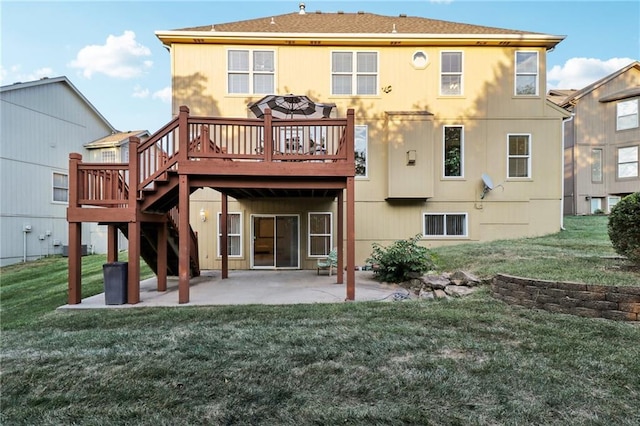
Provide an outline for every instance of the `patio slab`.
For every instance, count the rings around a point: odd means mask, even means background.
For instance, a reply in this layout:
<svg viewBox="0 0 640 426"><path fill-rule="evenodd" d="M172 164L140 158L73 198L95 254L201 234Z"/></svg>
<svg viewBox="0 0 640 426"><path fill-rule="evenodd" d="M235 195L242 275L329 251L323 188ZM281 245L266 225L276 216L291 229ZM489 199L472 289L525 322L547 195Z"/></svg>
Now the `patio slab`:
<svg viewBox="0 0 640 426"><path fill-rule="evenodd" d="M203 271L200 277L193 278L190 282L190 302L183 304L178 304L178 277L168 277L167 291L159 293L156 289L156 277L140 282L140 304L106 305L104 293L83 299L80 304L62 306L57 309L137 308L167 306L181 306L263 304L276 305L322 303L344 303L346 298L346 284L337 284L335 275L330 277L326 274L318 276L316 270L298 270L292 271L272 270L234 270L229 272L229 278L222 280L219 271ZM398 286L380 283L373 279L373 273L368 271L356 271L355 301L392 301L399 295L405 295L408 291Z"/></svg>

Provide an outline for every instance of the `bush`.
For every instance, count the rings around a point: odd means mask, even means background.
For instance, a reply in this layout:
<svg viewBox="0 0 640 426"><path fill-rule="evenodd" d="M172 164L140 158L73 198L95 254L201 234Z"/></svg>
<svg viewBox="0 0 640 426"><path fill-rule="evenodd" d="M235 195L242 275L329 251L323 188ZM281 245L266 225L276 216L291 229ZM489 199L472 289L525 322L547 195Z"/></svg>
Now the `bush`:
<svg viewBox="0 0 640 426"><path fill-rule="evenodd" d="M640 264L640 191L625 197L615 205L610 214L608 222L608 233L615 251L619 254L625 256L633 263Z"/></svg>
<svg viewBox="0 0 640 426"><path fill-rule="evenodd" d="M367 262L379 266L373 270L376 278L382 281L396 283L403 282L408 280L416 275L421 275L433 268L434 264L432 255L427 248L417 245L423 236L419 234L412 238L407 240L399 240L387 247L383 247L377 243L372 243L373 251Z"/></svg>

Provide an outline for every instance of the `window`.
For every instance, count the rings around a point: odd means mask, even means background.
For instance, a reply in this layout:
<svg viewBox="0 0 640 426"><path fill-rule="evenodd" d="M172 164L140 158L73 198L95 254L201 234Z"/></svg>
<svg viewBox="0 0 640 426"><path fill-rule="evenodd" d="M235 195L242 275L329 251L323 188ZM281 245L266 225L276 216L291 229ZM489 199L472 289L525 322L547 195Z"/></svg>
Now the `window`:
<svg viewBox="0 0 640 426"><path fill-rule="evenodd" d="M53 172L53 181L52 185L53 191L53 202L68 203L69 182L67 174Z"/></svg>
<svg viewBox="0 0 640 426"><path fill-rule="evenodd" d="M462 61L463 59L462 52L441 52L441 64L440 87L440 95L462 95L462 85L463 81L462 68L463 66Z"/></svg>
<svg viewBox="0 0 640 426"><path fill-rule="evenodd" d="M602 168L602 149L598 148L594 148L591 152L591 178L592 182L596 183L600 183L603 179Z"/></svg>
<svg viewBox="0 0 640 426"><path fill-rule="evenodd" d="M377 52L355 52L342 51L338 52L332 52L332 94L337 95L373 95L377 94L378 80L377 72L378 68L378 63Z"/></svg>
<svg viewBox="0 0 640 426"><path fill-rule="evenodd" d="M617 178L631 178L638 177L638 146L619 148L618 151Z"/></svg>
<svg viewBox="0 0 640 426"><path fill-rule="evenodd" d="M508 136L508 178L530 178L530 162L531 158L530 153L530 142L531 136L526 134L512 134Z"/></svg>
<svg viewBox="0 0 640 426"><path fill-rule="evenodd" d="M610 213L611 211L615 206L621 199L621 197L619 196L609 196L608 199L608 212Z"/></svg>
<svg viewBox="0 0 640 426"><path fill-rule="evenodd" d="M308 244L308 253L310 257L324 257L328 255L332 248L332 214L329 212L321 212L317 213L309 213L308 218L309 229Z"/></svg>
<svg viewBox="0 0 640 426"><path fill-rule="evenodd" d="M433 236L453 236L462 237L467 236L467 213L424 213L424 224L423 235L428 237Z"/></svg>
<svg viewBox="0 0 640 426"><path fill-rule="evenodd" d="M617 123L616 130L624 130L633 128L637 128L639 126L638 117L638 99L632 99L634 100L623 101L619 102L616 106L617 114Z"/></svg>
<svg viewBox="0 0 640 426"><path fill-rule="evenodd" d="M101 162L104 163L116 163L116 151L114 150L102 150L101 153Z"/></svg>
<svg viewBox="0 0 640 426"><path fill-rule="evenodd" d="M242 217L241 213L235 212L229 212L227 215L227 226L228 240L227 253L229 257L242 257ZM221 225L221 212L218 212L218 251L217 256L221 257L222 230Z"/></svg>
<svg viewBox="0 0 640 426"><path fill-rule="evenodd" d="M255 51L246 50L229 50L227 67L228 69L228 93L257 94L265 94L274 93L275 82L274 51L254 50Z"/></svg>
<svg viewBox="0 0 640 426"><path fill-rule="evenodd" d="M444 157L443 161L444 177L463 177L463 126L444 126L444 134L443 139L444 149L443 153Z"/></svg>
<svg viewBox="0 0 640 426"><path fill-rule="evenodd" d="M538 53L530 51L518 51L516 54L516 58L515 95L538 95Z"/></svg>
<svg viewBox="0 0 640 426"><path fill-rule="evenodd" d="M355 141L355 149L354 147L356 173L356 177L367 177L368 172L367 161L368 132L368 127L365 125L355 125L355 133L354 137Z"/></svg>

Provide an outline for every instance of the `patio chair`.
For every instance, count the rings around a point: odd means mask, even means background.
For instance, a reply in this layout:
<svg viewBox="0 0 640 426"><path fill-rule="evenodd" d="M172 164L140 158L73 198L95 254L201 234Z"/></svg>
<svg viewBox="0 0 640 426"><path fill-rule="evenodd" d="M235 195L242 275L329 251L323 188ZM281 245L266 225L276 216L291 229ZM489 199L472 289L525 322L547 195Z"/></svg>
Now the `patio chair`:
<svg viewBox="0 0 640 426"><path fill-rule="evenodd" d="M327 257L323 259L318 259L317 264L317 274L319 275L320 270L329 269L329 276L333 275L332 274L332 269L337 267L337 248L333 248L335 249L331 250Z"/></svg>

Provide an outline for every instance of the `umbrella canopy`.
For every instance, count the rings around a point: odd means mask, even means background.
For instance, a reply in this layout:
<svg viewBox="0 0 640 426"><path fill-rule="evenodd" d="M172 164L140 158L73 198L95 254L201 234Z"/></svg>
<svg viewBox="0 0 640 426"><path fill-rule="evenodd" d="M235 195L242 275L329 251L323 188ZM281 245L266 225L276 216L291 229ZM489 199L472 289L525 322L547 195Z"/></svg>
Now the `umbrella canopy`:
<svg viewBox="0 0 640 426"><path fill-rule="evenodd" d="M262 118L266 109L271 109L273 117L282 119L293 118L328 118L332 110L336 105L333 103L317 103L304 95L298 95L288 94L286 95L268 95L259 100L248 105L248 107L257 118Z"/></svg>

